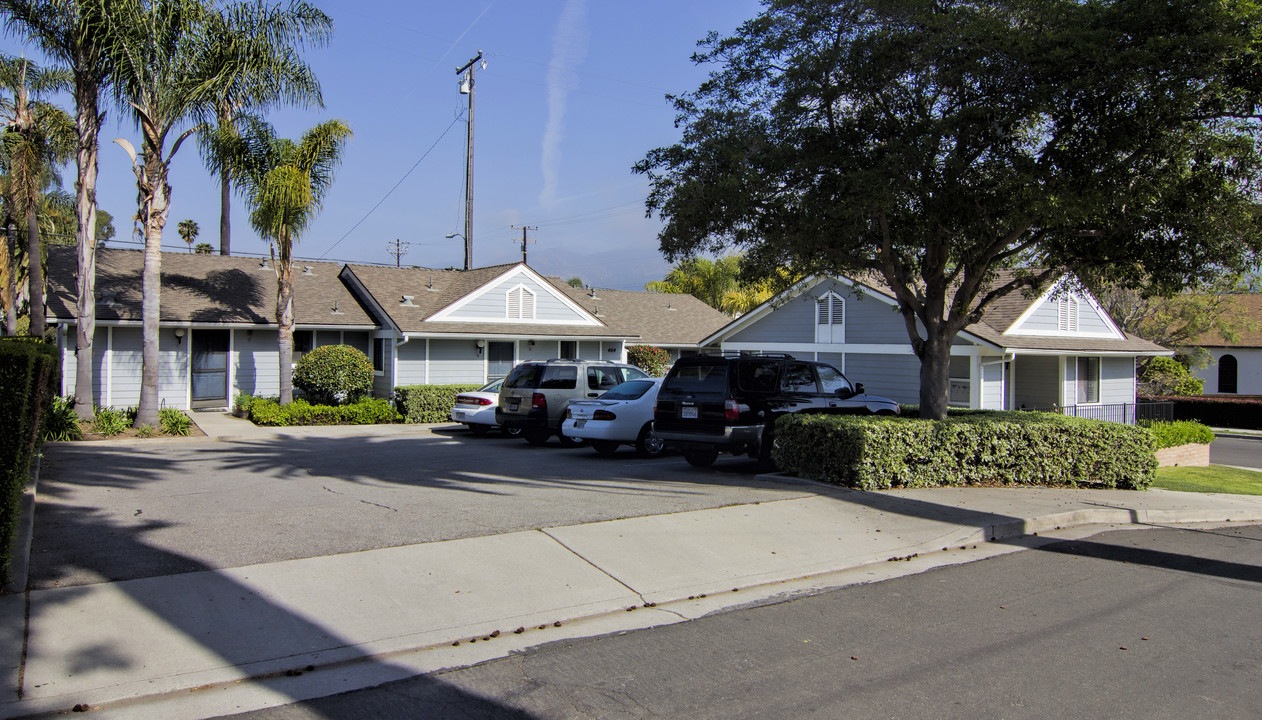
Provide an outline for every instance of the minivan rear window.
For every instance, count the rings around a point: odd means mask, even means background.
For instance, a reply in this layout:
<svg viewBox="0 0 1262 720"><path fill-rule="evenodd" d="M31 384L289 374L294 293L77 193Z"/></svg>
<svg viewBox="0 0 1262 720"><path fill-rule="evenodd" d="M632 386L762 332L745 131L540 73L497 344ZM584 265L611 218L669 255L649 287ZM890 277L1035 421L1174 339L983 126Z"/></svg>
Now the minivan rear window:
<svg viewBox="0 0 1262 720"><path fill-rule="evenodd" d="M663 385L663 390L685 393L711 393L722 394L726 392L727 363L717 363L715 364L697 364L677 365L668 376Z"/></svg>
<svg viewBox="0 0 1262 720"><path fill-rule="evenodd" d="M505 388L534 388L538 386L539 379L543 373L544 366L539 364L521 364L512 370L505 380L503 386Z"/></svg>

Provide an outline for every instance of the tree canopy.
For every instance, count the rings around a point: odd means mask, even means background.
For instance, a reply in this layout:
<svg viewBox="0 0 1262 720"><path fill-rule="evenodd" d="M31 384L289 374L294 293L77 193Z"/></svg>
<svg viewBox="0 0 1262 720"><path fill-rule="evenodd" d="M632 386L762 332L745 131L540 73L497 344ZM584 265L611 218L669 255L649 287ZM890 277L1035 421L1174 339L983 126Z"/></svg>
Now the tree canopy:
<svg viewBox="0 0 1262 720"><path fill-rule="evenodd" d="M717 67L696 91L674 98L682 141L650 152L634 168L652 180L647 210L664 218L660 247L669 259L744 248L747 261L766 272L785 265L799 274L867 273L889 286L921 365L921 412L935 418L945 414L950 343L957 333L1009 292L1036 292L1061 275L1087 268L1113 281L1149 279L1161 288L1180 288L1213 270L1246 268L1257 263L1260 241L1258 120L1262 85L1262 7L1244 1L1154 3L1147 0L841 0L767 0L764 10L729 37L709 36L694 60Z"/></svg>

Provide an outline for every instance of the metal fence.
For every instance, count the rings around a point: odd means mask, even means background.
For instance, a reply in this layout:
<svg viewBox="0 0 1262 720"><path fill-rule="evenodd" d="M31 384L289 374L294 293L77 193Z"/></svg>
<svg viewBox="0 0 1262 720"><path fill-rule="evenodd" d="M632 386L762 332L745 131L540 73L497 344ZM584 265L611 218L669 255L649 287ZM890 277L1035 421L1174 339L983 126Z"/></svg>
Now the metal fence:
<svg viewBox="0 0 1262 720"><path fill-rule="evenodd" d="M1174 402L1149 402L1091 405L1076 405L1048 408L1043 411L1058 413L1070 416L1130 424L1135 424L1139 421L1174 421Z"/></svg>

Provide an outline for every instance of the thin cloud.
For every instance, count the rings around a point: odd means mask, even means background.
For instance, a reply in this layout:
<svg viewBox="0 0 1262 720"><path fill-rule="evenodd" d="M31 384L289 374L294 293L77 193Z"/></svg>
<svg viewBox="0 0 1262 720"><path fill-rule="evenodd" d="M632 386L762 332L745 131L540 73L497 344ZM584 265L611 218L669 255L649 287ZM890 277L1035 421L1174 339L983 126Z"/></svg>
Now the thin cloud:
<svg viewBox="0 0 1262 720"><path fill-rule="evenodd" d="M564 120L569 89L577 85L578 77L574 68L586 58L589 35L586 23L586 0L568 0L559 17L553 40L553 51L548 73L548 117L542 140L541 166L543 181L539 199L540 205L549 210L555 205L558 187L558 178L561 161L560 148L565 136Z"/></svg>

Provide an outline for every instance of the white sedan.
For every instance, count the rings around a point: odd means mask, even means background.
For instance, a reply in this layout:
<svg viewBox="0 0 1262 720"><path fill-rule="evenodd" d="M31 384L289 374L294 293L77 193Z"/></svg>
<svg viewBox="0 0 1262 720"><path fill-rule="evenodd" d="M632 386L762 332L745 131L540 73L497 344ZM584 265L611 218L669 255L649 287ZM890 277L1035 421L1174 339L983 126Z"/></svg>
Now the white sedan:
<svg viewBox="0 0 1262 720"><path fill-rule="evenodd" d="M663 378L642 378L621 383L595 399L577 400L569 404L561 433L567 437L587 439L598 454L611 455L623 444L632 444L642 457L656 457L662 453L665 445L653 430L654 406Z"/></svg>
<svg viewBox="0 0 1262 720"><path fill-rule="evenodd" d="M498 403L498 394L504 379L497 379L474 391L460 393L456 398L450 416L453 421L465 424L477 435L484 435L496 427L495 409ZM520 434L520 429L501 428L504 434L514 438Z"/></svg>

